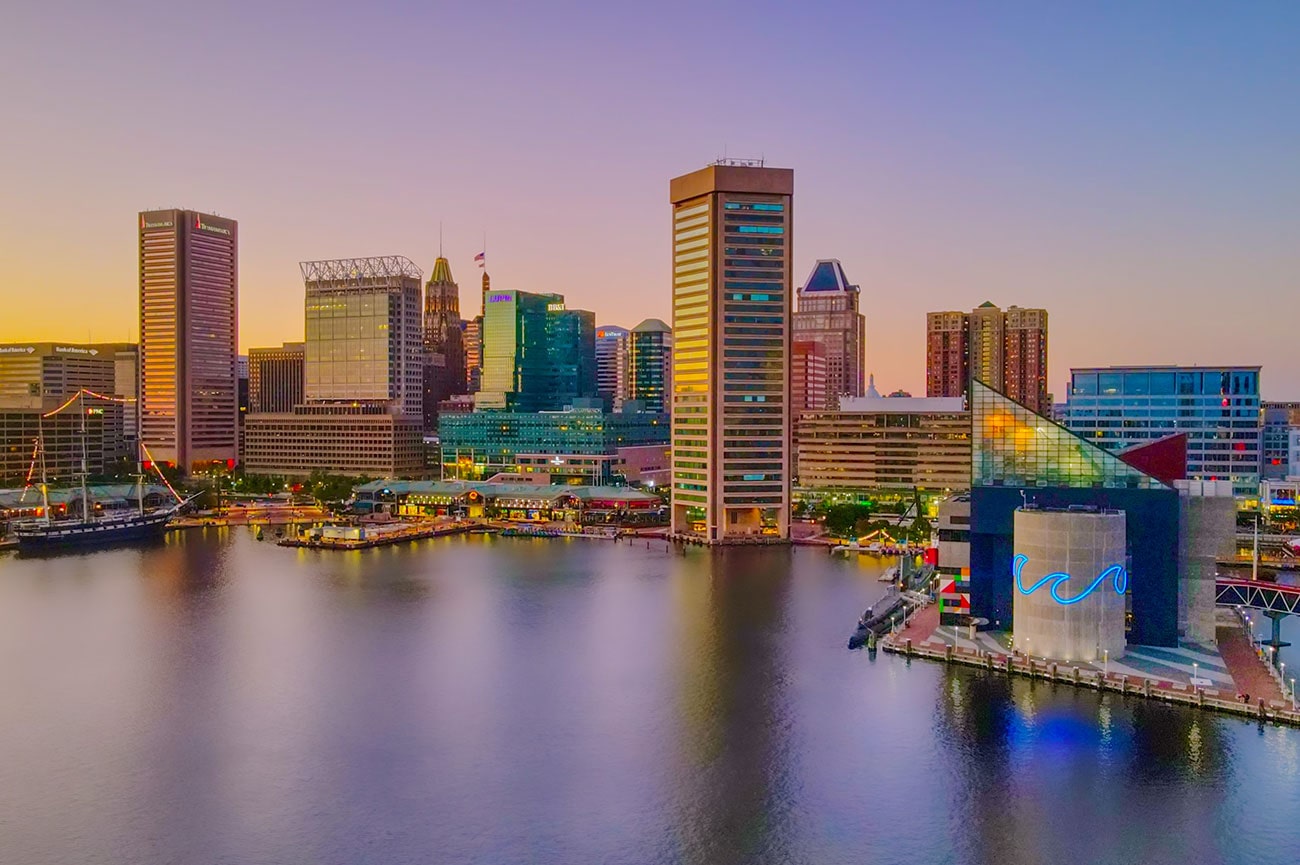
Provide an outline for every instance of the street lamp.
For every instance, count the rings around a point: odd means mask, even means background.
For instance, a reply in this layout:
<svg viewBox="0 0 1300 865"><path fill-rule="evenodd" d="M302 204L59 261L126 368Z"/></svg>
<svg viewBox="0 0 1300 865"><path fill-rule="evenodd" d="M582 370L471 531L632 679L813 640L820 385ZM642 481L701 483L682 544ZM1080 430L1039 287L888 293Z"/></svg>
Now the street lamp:
<svg viewBox="0 0 1300 865"><path fill-rule="evenodd" d="M1104 663L1104 677L1108 677L1108 649L1103 649Z"/></svg>
<svg viewBox="0 0 1300 865"><path fill-rule="evenodd" d="M1193 686L1196 687L1198 686L1195 680L1199 678L1199 665L1197 662L1193 662Z"/></svg>

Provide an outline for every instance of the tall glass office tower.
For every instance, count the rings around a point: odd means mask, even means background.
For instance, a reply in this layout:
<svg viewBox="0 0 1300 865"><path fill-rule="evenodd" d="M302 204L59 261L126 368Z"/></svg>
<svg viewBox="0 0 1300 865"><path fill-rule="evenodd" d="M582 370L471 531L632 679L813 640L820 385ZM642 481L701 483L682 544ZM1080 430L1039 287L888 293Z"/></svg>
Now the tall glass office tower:
<svg viewBox="0 0 1300 865"><path fill-rule="evenodd" d="M670 181L670 197L673 208L673 273L672 532L712 543L728 543L763 538L788 539L790 476L789 348L790 344L793 170L764 167L761 161L725 160Z"/></svg>
<svg viewBox="0 0 1300 865"><path fill-rule="evenodd" d="M316 404L382 403L406 418L422 418L423 350L421 272L412 261L400 255L368 258L304 262L300 263L306 291L304 400Z"/></svg>
<svg viewBox="0 0 1300 865"><path fill-rule="evenodd" d="M670 410L671 366L673 346L673 336L671 328L659 319L645 319L633 329L630 336L630 379L629 390L632 399L644 402L646 411L657 412L666 412Z"/></svg>
<svg viewBox="0 0 1300 865"><path fill-rule="evenodd" d="M474 396L477 409L529 411L560 410L580 399L594 398L596 394L595 315L588 311L566 309L563 296L508 290L490 292L486 298L482 330L482 362L480 391Z"/></svg>

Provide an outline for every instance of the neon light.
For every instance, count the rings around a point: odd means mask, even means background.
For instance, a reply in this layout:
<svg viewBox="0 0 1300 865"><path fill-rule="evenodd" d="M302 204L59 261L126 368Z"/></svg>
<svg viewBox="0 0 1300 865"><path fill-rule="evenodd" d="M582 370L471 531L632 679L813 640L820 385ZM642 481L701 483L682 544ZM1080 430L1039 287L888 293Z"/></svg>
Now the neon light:
<svg viewBox="0 0 1300 865"><path fill-rule="evenodd" d="M1022 581L1022 571L1028 560L1027 556L1020 554L1013 559L1013 571L1017 590L1024 595L1030 595L1047 583L1051 583L1050 594L1058 604L1069 605L1080 602L1100 586L1108 577L1112 578L1115 591L1121 596L1126 592L1128 580L1127 572L1123 565L1115 564L1104 569L1083 592L1071 598L1063 597L1059 592L1060 587L1070 579L1070 575L1062 572L1056 572L1048 574L1029 587L1025 587Z"/></svg>

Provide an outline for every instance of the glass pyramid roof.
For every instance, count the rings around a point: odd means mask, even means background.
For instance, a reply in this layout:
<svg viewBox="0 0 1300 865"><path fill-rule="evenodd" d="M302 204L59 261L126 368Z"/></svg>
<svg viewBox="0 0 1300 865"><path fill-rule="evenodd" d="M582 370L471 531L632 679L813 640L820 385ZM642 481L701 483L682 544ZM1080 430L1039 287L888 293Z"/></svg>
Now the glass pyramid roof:
<svg viewBox="0 0 1300 865"><path fill-rule="evenodd" d="M849 284L839 260L835 259L824 259L816 262L802 289L803 292L829 291L857 291L859 287Z"/></svg>
<svg viewBox="0 0 1300 865"><path fill-rule="evenodd" d="M971 387L972 441L972 486L1168 489L1161 481L1125 463L1114 454L1095 445L978 381L973 381Z"/></svg>

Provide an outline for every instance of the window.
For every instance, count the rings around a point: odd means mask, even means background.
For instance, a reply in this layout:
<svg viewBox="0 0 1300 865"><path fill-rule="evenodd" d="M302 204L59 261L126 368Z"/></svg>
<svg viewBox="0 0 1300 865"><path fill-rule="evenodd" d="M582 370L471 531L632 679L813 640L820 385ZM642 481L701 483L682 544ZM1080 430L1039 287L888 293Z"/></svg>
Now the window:
<svg viewBox="0 0 1300 865"><path fill-rule="evenodd" d="M1083 373L1074 375L1072 393L1076 395L1093 395L1097 394L1098 384L1098 376L1094 373Z"/></svg>

